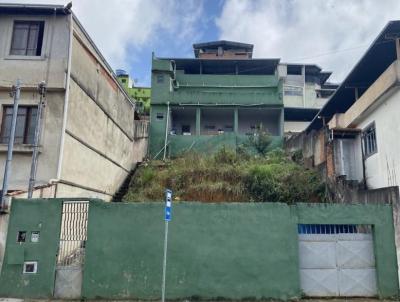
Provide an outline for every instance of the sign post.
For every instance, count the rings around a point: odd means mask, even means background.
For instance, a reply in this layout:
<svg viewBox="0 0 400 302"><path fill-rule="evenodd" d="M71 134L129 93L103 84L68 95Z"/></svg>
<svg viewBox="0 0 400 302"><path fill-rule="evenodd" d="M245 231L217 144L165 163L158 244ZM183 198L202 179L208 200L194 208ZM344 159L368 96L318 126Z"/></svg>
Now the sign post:
<svg viewBox="0 0 400 302"><path fill-rule="evenodd" d="M162 285L162 302L165 302L165 293L166 273L167 254L168 238L168 224L171 219L172 199L172 191L168 189L165 192L165 228L164 249L163 264Z"/></svg>

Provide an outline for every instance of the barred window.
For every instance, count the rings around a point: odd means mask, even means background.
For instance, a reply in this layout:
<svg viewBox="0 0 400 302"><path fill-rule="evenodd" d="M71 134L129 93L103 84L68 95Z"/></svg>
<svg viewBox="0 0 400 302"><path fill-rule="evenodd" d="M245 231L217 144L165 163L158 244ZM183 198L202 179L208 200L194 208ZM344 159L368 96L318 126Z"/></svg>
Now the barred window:
<svg viewBox="0 0 400 302"><path fill-rule="evenodd" d="M365 157L368 157L372 155L377 152L377 143L376 136L375 123L373 123L363 130L362 135L362 139L364 154Z"/></svg>
<svg viewBox="0 0 400 302"><path fill-rule="evenodd" d="M15 21L14 23L12 39L11 44L10 55L27 56L41 56L43 39L44 25L44 21Z"/></svg>
<svg viewBox="0 0 400 302"><path fill-rule="evenodd" d="M37 112L37 107L27 106L19 106L18 110L16 127L15 132L15 138L14 143L19 144L34 144L34 136L36 124ZM4 106L1 126L0 139L0 143L5 144L9 142L10 131L12 122L13 108L12 106Z"/></svg>

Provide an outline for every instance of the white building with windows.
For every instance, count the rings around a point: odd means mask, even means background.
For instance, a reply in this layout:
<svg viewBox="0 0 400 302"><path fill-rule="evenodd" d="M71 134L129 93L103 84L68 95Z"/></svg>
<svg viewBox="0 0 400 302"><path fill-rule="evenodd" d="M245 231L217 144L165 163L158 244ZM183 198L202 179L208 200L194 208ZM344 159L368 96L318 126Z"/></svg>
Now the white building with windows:
<svg viewBox="0 0 400 302"><path fill-rule="evenodd" d="M325 158L329 176L342 178L349 181L356 181L366 189L376 189L394 186L400 186L400 127L398 122L400 109L400 21L390 21L329 100L314 119L306 131L310 133L327 129L329 133L329 141L324 143L334 148L332 153L325 151L325 157L314 153L314 159Z"/></svg>
<svg viewBox="0 0 400 302"><path fill-rule="evenodd" d="M47 88L44 111L40 123L42 130L41 135L34 197L95 197L110 200L137 162L141 161L146 152L146 134L138 133L137 129L146 130L146 127L134 127L143 122L137 120L134 103L120 84L111 68L85 30L70 9L57 5L0 4L0 183L2 181L10 131L13 100L9 94L12 86L18 78L22 82L21 97L19 106L13 159L8 193L14 196L25 196L29 179L39 96L37 87L40 82L45 81Z"/></svg>
<svg viewBox="0 0 400 302"><path fill-rule="evenodd" d="M278 73L283 83L283 91L284 113L285 117L284 126L284 132L288 134L293 133L298 133L305 130L321 108L323 107L329 98L337 89L338 85L333 83L327 82L332 72L323 71L318 65L310 64L280 63L278 67Z"/></svg>

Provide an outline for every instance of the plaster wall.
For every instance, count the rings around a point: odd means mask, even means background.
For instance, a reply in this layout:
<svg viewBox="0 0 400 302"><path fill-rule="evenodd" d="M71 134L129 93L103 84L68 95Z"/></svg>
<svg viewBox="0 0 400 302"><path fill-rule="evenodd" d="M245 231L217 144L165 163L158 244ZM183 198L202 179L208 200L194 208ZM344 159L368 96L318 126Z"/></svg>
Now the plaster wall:
<svg viewBox="0 0 400 302"><path fill-rule="evenodd" d="M65 88L65 84L68 54L69 20L68 16L47 16L15 15L1 15L0 22L0 87L10 87L19 78L22 82L23 86L36 87L42 80L46 81L48 87L60 89ZM31 21L45 21L43 40L42 55L37 57L17 56L11 56L10 51L14 20Z"/></svg>
<svg viewBox="0 0 400 302"><path fill-rule="evenodd" d="M50 179L55 179L57 174L57 167L59 155L63 108L65 93L62 91L58 92L48 92L43 110L42 131L40 141L40 146L38 159L37 178L37 185L43 185L48 183ZM11 166L11 172L9 180L9 190L27 190L31 165L32 151L33 149L31 145L15 144L13 158ZM39 95L34 91L22 91L19 106L27 105L32 106L37 106L39 99ZM13 105L13 100L9 97L8 92L0 92L0 115L2 117L3 105ZM0 168L2 172L4 168L6 160L8 147L7 144L0 144ZM0 172L0 181L3 182L3 174Z"/></svg>
<svg viewBox="0 0 400 302"><path fill-rule="evenodd" d="M282 109L244 109L240 108L238 113L239 117L239 121L238 128L240 134L254 133L255 129L251 129L252 126L258 126L261 124L263 125L263 129L268 131L272 136L280 136L281 121L280 121Z"/></svg>
<svg viewBox="0 0 400 302"><path fill-rule="evenodd" d="M284 124L284 131L285 133L292 132L296 132L298 133L303 131L307 128L306 127L311 123L307 121L285 121Z"/></svg>
<svg viewBox="0 0 400 302"><path fill-rule="evenodd" d="M398 122L398 112L400 112L400 92L399 90L384 100L382 102L375 110L366 115L362 121L356 126L362 130L375 121L377 148L377 153L370 155L365 161L365 167L366 179L368 188L375 189L390 186L400 186L400 160L399 156L400 152L400 141L398 137L400 130L400 125Z"/></svg>
<svg viewBox="0 0 400 302"><path fill-rule="evenodd" d="M61 196L65 197L78 196L99 197L108 200L117 190L130 171L135 161L134 148L141 158L147 151L139 148L147 148L146 144L141 143L137 147L133 137L134 129L134 105L124 93L123 89L111 73L96 50L81 30L75 25L74 29L71 76L69 102L61 177L61 182L68 182L57 189L57 197ZM71 188L76 184L80 190Z"/></svg>

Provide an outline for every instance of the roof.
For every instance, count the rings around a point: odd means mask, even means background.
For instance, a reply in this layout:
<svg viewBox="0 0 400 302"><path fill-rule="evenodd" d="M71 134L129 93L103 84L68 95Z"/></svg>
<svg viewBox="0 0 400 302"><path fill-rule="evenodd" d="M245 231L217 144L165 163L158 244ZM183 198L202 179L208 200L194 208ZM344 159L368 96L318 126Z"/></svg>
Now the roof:
<svg viewBox="0 0 400 302"><path fill-rule="evenodd" d="M397 59L395 42L392 37L400 37L400 20L387 22L388 23L373 42L336 91L330 98L307 128L307 132L318 129L323 128L323 119L317 117L323 117L325 121L330 120L334 114L345 112L356 102L354 88L358 88L360 97L392 63Z"/></svg>
<svg viewBox="0 0 400 302"><path fill-rule="evenodd" d="M240 59L236 60L232 59L211 59L189 58L156 58L162 60L171 60L175 61L177 70L185 70L185 73L189 73L200 74L200 66L204 74L236 74L236 65L237 67L238 74L246 75L267 74L274 74L280 59L275 58L267 59Z"/></svg>
<svg viewBox="0 0 400 302"><path fill-rule="evenodd" d="M201 43L197 43L193 44L193 49L209 48L213 49L222 46L226 49L239 48L243 48L249 50L253 50L253 44L249 44L245 43L231 41L221 40L217 40L219 41L214 41Z"/></svg>
<svg viewBox="0 0 400 302"><path fill-rule="evenodd" d="M5 3L0 3L0 14L13 14L36 15L51 15L55 13L57 14L66 15L72 13L69 9L62 5L27 4Z"/></svg>
<svg viewBox="0 0 400 302"><path fill-rule="evenodd" d="M217 49L221 46L224 50L235 49L243 49L247 52L252 54L253 50L253 46L254 45L245 43L230 41L222 40L218 40L220 41L214 41L201 43L193 44L193 46L195 57L198 57L201 49Z"/></svg>

